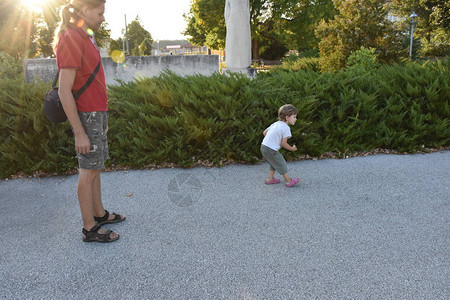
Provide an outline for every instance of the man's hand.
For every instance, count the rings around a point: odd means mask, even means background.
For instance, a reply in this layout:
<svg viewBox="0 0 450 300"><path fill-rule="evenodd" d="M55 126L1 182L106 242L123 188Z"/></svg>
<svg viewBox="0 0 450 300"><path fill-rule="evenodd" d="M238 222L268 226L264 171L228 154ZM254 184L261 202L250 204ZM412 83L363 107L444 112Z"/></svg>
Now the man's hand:
<svg viewBox="0 0 450 300"><path fill-rule="evenodd" d="M82 135L76 135L75 138L75 150L80 153L83 154L88 154L90 151L90 146L91 146L89 137L85 134L80 134Z"/></svg>

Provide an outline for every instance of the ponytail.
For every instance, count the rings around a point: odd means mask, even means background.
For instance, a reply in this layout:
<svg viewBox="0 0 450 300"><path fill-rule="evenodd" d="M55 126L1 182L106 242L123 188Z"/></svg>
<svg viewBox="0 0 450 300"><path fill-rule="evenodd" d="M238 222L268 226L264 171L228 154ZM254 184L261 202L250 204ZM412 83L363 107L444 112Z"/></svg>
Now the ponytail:
<svg viewBox="0 0 450 300"><path fill-rule="evenodd" d="M62 9L60 14L61 20L58 26L55 31L53 45L54 52L57 45L62 34L75 23L77 22L79 10L74 7L73 4L69 4L65 6Z"/></svg>
<svg viewBox="0 0 450 300"><path fill-rule="evenodd" d="M55 52L56 47L62 34L68 29L74 26L81 20L80 11L83 6L87 6L93 8L97 7L103 4L107 1L105 0L71 0L69 5L68 4L62 8L60 16L61 16L61 20L58 26L55 31L53 44L53 48Z"/></svg>

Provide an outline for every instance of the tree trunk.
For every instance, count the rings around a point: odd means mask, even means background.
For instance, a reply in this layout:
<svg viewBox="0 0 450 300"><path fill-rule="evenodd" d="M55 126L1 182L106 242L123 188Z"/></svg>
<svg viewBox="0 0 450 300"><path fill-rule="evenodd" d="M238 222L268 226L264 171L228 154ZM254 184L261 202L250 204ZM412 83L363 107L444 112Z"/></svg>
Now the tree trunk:
<svg viewBox="0 0 450 300"><path fill-rule="evenodd" d="M260 60L259 51L259 41L255 39L252 39L252 60L255 61L255 60L258 61Z"/></svg>

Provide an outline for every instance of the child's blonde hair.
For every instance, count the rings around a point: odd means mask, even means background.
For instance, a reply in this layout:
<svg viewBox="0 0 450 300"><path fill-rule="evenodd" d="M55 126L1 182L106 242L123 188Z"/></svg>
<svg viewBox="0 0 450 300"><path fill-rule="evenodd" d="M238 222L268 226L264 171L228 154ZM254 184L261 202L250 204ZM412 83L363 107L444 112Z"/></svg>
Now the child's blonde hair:
<svg viewBox="0 0 450 300"><path fill-rule="evenodd" d="M278 116L280 121L286 121L286 117L287 117L298 114L298 110L292 105L290 104L286 104L282 106L281 106L278 111Z"/></svg>

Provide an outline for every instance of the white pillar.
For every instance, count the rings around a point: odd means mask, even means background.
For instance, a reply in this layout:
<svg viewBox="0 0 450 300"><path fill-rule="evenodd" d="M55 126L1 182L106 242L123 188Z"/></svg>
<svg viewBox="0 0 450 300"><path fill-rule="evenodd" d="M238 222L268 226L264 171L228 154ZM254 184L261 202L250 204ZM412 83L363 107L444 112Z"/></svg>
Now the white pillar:
<svg viewBox="0 0 450 300"><path fill-rule="evenodd" d="M226 0L225 7L226 38L225 53L226 71L246 73L247 74L252 61L251 52L251 41L250 18L250 13L249 0Z"/></svg>

